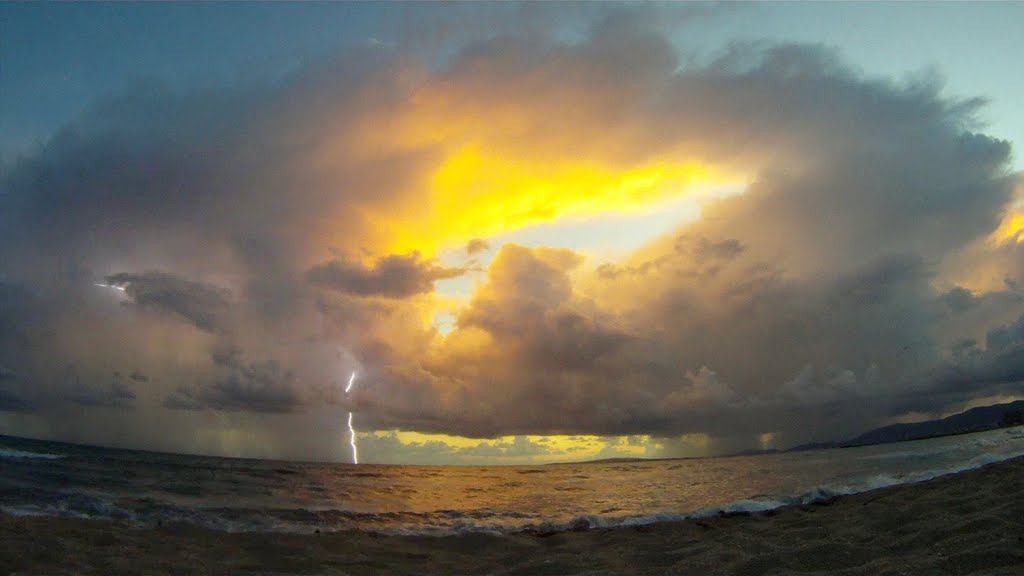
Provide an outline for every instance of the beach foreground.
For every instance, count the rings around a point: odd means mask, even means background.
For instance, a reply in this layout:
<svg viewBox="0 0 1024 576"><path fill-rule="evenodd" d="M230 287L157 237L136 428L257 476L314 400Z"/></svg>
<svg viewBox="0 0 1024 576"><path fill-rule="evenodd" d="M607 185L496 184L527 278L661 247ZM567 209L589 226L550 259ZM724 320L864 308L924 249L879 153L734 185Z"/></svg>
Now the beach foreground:
<svg viewBox="0 0 1024 576"><path fill-rule="evenodd" d="M505 536L474 534L451 537L401 537L352 532L312 535L215 532L188 526L168 526L158 529L132 529L118 522L0 515L0 573L28 574L638 574L957 574L1020 575L1024 569L1024 457L913 485L898 486L759 514L738 514L691 521L622 528Z"/></svg>

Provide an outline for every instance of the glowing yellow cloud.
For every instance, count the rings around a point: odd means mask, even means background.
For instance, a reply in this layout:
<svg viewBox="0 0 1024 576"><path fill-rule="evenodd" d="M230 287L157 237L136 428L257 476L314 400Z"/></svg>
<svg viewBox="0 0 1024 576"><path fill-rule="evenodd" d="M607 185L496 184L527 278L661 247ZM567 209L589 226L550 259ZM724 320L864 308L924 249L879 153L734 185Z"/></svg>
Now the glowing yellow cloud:
<svg viewBox="0 0 1024 576"><path fill-rule="evenodd" d="M417 252L428 258L477 238L485 238L564 218L640 212L664 201L704 193L717 187L745 182L732 171L735 166L709 165L700 143L676 141L655 125L629 122L631 107L619 95L630 86L608 84L612 79L585 67L578 72L583 75L567 82L560 65L511 78L501 63L483 59L440 75L411 63L399 75L419 80L393 82L383 79L351 108L338 113L342 119L308 159L310 170L344 179L355 174L382 174L359 184L363 193L356 207L348 202L341 211L349 218L357 209L362 221L355 232L351 223L325 215L325 233L316 237L320 245L351 246L351 238L359 238L359 248L375 255ZM395 93L407 94L397 100L386 96Z"/></svg>
<svg viewBox="0 0 1024 576"><path fill-rule="evenodd" d="M587 460L606 456L623 457L642 457L647 455L651 446L657 446L654 439L647 435L628 437L585 435L528 435L524 437L532 443L543 445L543 453L529 454L512 454L505 456L488 455L489 460L496 460L502 463L545 463ZM500 447L513 445L517 436L502 436L492 439L484 440L444 434L433 434L399 430L371 432L374 436L381 437L392 435L403 445L432 445L443 444L454 450L477 448L483 446Z"/></svg>
<svg viewBox="0 0 1024 576"><path fill-rule="evenodd" d="M697 162L674 162L660 159L625 168L605 166L595 161L550 160L546 162L527 158L509 157L487 152L481 145L469 144L460 148L441 162L429 180L427 199L413 212L378 216L378 226L389 231L387 252L404 253L416 250L429 255L436 254L439 249L463 243L473 238L486 237L537 223L552 221L562 217L594 215L603 213L635 211L658 201L683 195L694 189L696 184L728 181L723 175Z"/></svg>
<svg viewBox="0 0 1024 576"><path fill-rule="evenodd" d="M1009 213L1003 220L999 227L993 233L990 237L991 244L999 245L1013 243L1024 243L1024 209L1015 213Z"/></svg>

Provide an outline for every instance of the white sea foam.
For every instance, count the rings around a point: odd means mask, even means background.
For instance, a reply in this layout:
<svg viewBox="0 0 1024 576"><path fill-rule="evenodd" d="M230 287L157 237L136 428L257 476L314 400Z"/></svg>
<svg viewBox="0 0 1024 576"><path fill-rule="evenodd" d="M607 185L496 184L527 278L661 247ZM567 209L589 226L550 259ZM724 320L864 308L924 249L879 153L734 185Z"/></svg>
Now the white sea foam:
<svg viewBox="0 0 1024 576"><path fill-rule="evenodd" d="M51 511L43 509L37 506L27 505L21 505L19 506L0 506L0 513L18 517L25 516L51 516L55 515Z"/></svg>
<svg viewBox="0 0 1024 576"><path fill-rule="evenodd" d="M7 459L55 459L64 458L63 454L38 453L18 450L7 448L0 448L0 458Z"/></svg>
<svg viewBox="0 0 1024 576"><path fill-rule="evenodd" d="M982 454L960 465L948 468L921 471L901 476L882 474L871 476L850 484L831 486L818 486L798 495L770 497L747 499L689 512L665 511L648 515L613 517L589 515L578 516L566 523L542 523L504 531L553 532L648 525L656 523L686 521L734 513L759 513L794 505L806 505L825 501L838 496L845 496L898 485L919 483L939 477L975 469L988 465L1017 457L1024 456L1024 452L1007 454Z"/></svg>

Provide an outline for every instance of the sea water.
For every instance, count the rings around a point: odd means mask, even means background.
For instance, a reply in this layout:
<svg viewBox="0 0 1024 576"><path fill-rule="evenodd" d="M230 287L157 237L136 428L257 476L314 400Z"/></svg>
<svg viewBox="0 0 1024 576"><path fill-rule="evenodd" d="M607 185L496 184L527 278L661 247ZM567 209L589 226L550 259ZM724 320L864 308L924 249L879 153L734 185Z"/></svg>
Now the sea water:
<svg viewBox="0 0 1024 576"><path fill-rule="evenodd" d="M1024 454L1024 428L1018 427L965 435L864 447L716 458L510 466L420 466L292 462L179 455L101 448L0 437L0 511L9 514L118 519L143 528L185 522L223 531L273 531L308 533L316 531L361 530L387 533L440 535L473 531L501 533L525 530L556 530L672 521L730 511L755 511L932 478Z"/></svg>

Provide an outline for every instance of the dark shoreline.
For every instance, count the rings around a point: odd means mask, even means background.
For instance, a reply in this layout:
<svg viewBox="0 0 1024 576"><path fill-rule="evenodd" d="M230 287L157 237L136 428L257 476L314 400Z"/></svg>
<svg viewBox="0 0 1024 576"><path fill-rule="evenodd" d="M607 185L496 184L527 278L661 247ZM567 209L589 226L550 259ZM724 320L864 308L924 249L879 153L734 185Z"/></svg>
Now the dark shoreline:
<svg viewBox="0 0 1024 576"><path fill-rule="evenodd" d="M363 532L326 533L318 535L244 533L224 533L183 525L138 530L116 521L0 516L0 573L7 574L563 574L864 574L955 574L1024 575L1024 457L914 484L896 486L833 499L815 504L786 507L763 513L734 513L711 518L640 526L553 533L498 536L475 534L442 537L377 535Z"/></svg>

